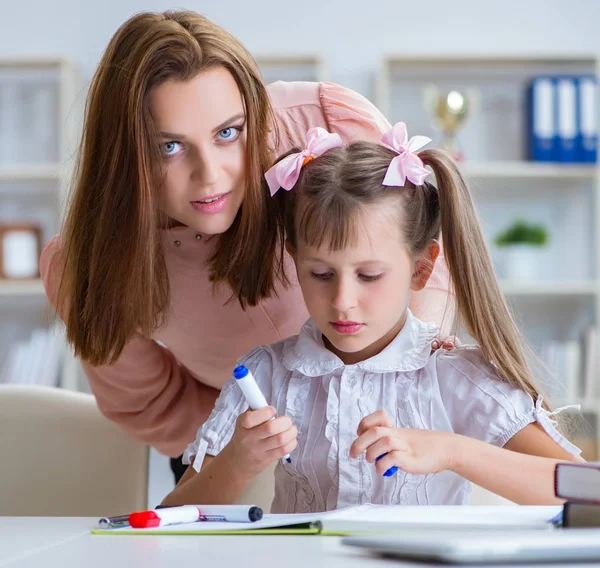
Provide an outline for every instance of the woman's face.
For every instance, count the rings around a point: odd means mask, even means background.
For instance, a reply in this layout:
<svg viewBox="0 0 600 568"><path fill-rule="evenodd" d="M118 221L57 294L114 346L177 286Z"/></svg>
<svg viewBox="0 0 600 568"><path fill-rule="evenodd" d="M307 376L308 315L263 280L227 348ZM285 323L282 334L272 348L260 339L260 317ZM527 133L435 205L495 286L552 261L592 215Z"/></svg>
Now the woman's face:
<svg viewBox="0 0 600 568"><path fill-rule="evenodd" d="M245 189L246 121L242 96L232 75L224 67L216 67L205 71L188 81L169 80L155 89L150 96L150 111L158 133L166 174L160 196L160 208L172 219L205 235L219 234L228 230L232 224L243 200Z"/></svg>

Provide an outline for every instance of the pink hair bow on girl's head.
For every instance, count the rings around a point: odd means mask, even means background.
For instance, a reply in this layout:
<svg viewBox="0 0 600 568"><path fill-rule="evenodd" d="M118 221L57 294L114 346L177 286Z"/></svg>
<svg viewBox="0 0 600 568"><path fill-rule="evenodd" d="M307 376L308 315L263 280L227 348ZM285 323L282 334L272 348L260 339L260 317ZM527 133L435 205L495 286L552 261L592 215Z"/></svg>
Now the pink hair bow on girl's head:
<svg viewBox="0 0 600 568"><path fill-rule="evenodd" d="M311 160L321 155L330 149L342 146L342 141L339 135L330 133L324 129L319 127L314 127L307 131L307 146L302 152L289 155L270 168L265 174L266 179L272 196L278 191L280 187L288 191L292 189L298 180L302 167Z"/></svg>
<svg viewBox="0 0 600 568"><path fill-rule="evenodd" d="M414 136L409 141L407 133L406 124L403 122L398 122L387 132L381 138L382 144L400 154L392 160L389 166L384 179L382 185L402 187L407 179L417 186L423 185L425 179L429 173L422 161L415 152L422 147L431 142L431 139L425 136Z"/></svg>

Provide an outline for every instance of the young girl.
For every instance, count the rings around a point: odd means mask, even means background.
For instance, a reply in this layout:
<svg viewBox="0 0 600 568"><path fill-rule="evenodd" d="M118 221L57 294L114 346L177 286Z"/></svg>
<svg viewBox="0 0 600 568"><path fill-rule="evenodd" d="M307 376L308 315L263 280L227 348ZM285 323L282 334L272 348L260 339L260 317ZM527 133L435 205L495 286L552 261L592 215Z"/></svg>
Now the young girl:
<svg viewBox="0 0 600 568"><path fill-rule="evenodd" d="M401 122L383 137L383 145L357 141L343 148L339 137L317 128L309 132L307 150L288 155L266 174L273 194L282 187L288 241L310 318L299 335L253 351L241 361L252 371L271 408L249 412L241 392L233 380L225 386L212 414L184 455L193 465L164 503L233 502L257 473L291 451L292 462L276 465L274 513L320 511L365 502L388 504L464 504L469 500L471 481L519 504L545 504L554 502L553 473L556 461L577 459L579 451L558 432L531 378L521 346L521 339L499 289L469 192L454 162L441 150L414 151L430 140L420 136L407 141L406 126ZM430 354L429 344L438 331L434 325L420 321L407 309L411 294L425 286L438 256L440 235L444 241L459 317L480 346ZM424 166L432 168L437 185L425 181L428 171ZM394 476L383 476L394 465L401 469Z"/></svg>
<svg viewBox="0 0 600 568"><path fill-rule="evenodd" d="M294 259L302 292L311 318L298 336L253 351L241 361L252 371L271 408L250 411L233 379L224 387L213 412L184 455L193 465L164 503L233 502L253 476L289 452L293 461L276 465L273 512L314 512L368 502L384 504L466 504L472 482L521 504L553 504L553 469L558 460L575 460L579 451L558 432L534 385L522 351L520 337L499 289L468 189L454 162L441 150L414 151L430 140L420 136L407 141L406 126L401 122L382 137L383 145L357 141L343 148L340 138L317 128L308 133L308 149L283 158L267 175L272 192L282 189L289 250ZM430 344L437 332L435 325L418 320L407 307L412 293L425 287L438 255L440 236L444 243L459 314L467 329L480 345L430 355ZM434 171L437 185L424 181L428 173L427 165ZM382 475L395 465L400 469L394 476Z"/></svg>
<svg viewBox="0 0 600 568"><path fill-rule="evenodd" d="M53 239L43 251L40 267L48 295L65 322L68 338L80 360L102 413L135 436L169 456L180 456L210 411L236 360L251 349L298 333L307 315L296 280L287 283L286 274L294 271L291 260L285 255L281 218L276 203L271 199L263 175L278 154L305 143L306 130L319 126L337 133L346 141L361 139L377 141L390 124L370 102L356 93L331 83L279 82L265 88L255 61L239 41L211 21L189 10L136 14L120 27L110 41L90 85L83 136L73 187L73 195L60 236ZM427 289L415 295L410 306L420 317L440 323L448 295L446 265L439 263Z"/></svg>

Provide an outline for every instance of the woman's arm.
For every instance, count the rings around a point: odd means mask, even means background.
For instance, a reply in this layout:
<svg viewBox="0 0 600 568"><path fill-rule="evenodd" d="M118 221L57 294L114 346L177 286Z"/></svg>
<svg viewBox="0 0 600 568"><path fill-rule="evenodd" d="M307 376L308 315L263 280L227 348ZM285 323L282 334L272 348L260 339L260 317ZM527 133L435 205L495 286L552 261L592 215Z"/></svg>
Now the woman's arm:
<svg viewBox="0 0 600 568"><path fill-rule="evenodd" d="M219 391L202 383L191 376L187 370L181 366L170 352L151 340L137 336L128 343L117 361L112 365L97 367L81 363L102 415L120 426L134 437L141 440L164 454L175 457L181 455L200 427L209 416L219 395Z"/></svg>
<svg viewBox="0 0 600 568"><path fill-rule="evenodd" d="M198 427L206 420L212 409L219 392L192 377L186 369L180 365L172 354L152 340L137 335L124 348L117 362L111 365L95 367L82 362L83 369L102 413L136 438L154 447L163 454L178 457L185 449L189 441L194 438ZM40 268L47 295L52 304L57 308L57 296L60 279L59 271L61 251L57 236L44 247L40 261Z"/></svg>

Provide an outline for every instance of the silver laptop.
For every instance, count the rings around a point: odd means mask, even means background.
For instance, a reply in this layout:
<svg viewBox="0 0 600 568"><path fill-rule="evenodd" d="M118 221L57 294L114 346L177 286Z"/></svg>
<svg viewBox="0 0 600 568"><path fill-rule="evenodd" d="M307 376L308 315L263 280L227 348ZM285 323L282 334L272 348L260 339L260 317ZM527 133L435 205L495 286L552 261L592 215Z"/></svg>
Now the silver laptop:
<svg viewBox="0 0 600 568"><path fill-rule="evenodd" d="M452 530L431 532L427 531L413 531L395 536L366 536L346 537L342 542L346 545L357 547L376 554L394 558L455 564L492 563L563 562L582 561L600 561L600 529L559 529L548 531L524 531L518 534L508 531L456 531Z"/></svg>

